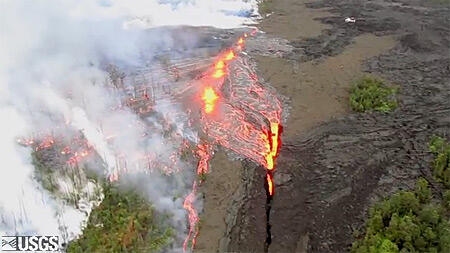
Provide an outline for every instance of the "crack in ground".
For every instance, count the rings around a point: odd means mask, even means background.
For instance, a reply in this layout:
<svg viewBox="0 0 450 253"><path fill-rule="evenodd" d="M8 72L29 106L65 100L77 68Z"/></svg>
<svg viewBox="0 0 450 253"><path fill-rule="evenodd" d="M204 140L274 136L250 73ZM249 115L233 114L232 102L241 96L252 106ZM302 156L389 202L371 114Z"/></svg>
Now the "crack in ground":
<svg viewBox="0 0 450 253"><path fill-rule="evenodd" d="M271 243L272 239L271 238L271 230L270 217L271 205L273 197L269 192L269 188L268 183L265 175L264 179L265 183L266 197L266 239L264 248L264 252L267 253L268 253L269 247Z"/></svg>

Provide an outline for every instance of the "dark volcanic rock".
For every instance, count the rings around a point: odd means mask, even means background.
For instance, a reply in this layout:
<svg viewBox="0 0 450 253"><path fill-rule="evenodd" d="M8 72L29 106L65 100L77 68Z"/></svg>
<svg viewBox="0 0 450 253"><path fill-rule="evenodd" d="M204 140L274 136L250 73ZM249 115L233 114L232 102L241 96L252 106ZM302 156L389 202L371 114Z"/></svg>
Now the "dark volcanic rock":
<svg viewBox="0 0 450 253"><path fill-rule="evenodd" d="M241 183L237 193L233 195L233 200L228 210L228 215L226 219L227 229L224 236L220 242L219 252L264 252L266 237L266 225L267 221L266 210L266 194L264 186L265 180L265 169L248 160L244 160L243 163L244 168Z"/></svg>
<svg viewBox="0 0 450 253"><path fill-rule="evenodd" d="M402 34L399 45L388 54L377 57L367 62L366 71L378 74L389 82L399 86L400 108L391 114L374 113L370 114L355 114L324 124L299 140L285 140L279 159L277 173L289 174L293 182L278 188L272 209L271 218L273 243L268 252L296 252L301 236L307 236L309 240L308 252L346 252L353 241L352 232L362 228L368 207L375 201L399 189L407 189L412 187L418 176L425 177L431 181L433 189L438 189L440 185L434 182L430 170L431 156L426 146L433 134L450 136L450 58L448 41L450 28L444 24L448 18L440 9L429 8L424 12L410 7L396 9L402 11L402 15L395 13L396 19L379 16L366 19L354 28L343 28L341 24L332 31L328 31L317 38L302 42L310 48L305 51L310 58L322 57L340 52L350 39L362 32L384 32L397 31ZM360 17L367 17L370 10L382 12L387 5L359 5L352 1L352 5L339 1L323 1L314 5L332 7L337 14L349 11L343 8L357 9ZM416 21L412 24L407 22L405 16L416 14ZM433 26L416 25L431 22ZM325 23L335 17L322 19ZM436 13L431 18L428 13Z"/></svg>
<svg viewBox="0 0 450 253"><path fill-rule="evenodd" d="M277 187L270 214L272 241L268 252L302 252L303 248L310 252L347 252L353 241L353 231L362 229L369 205L397 190L411 188L418 177L426 177L431 183L432 190L439 190L441 186L433 180L430 170L432 156L428 151L427 145L432 134L450 136L450 27L449 6L434 6L425 1L386 1L382 0L364 1L325 0L309 4L312 8L329 7L336 16L321 19L334 27L313 39L294 41L290 44L295 48L286 58L298 61L306 61L338 54L357 36L363 33L394 34L399 35L399 44L387 54L373 58L365 64L366 71L380 76L388 82L399 87L399 108L391 114L374 113L354 114L323 124L298 140L284 140L275 175ZM239 230L248 237L233 237L229 243L239 252L262 252L245 244L245 240L252 237L244 228ZM255 212L254 204L246 203L237 215ZM357 20L355 24L345 23L343 19L348 16L354 16ZM261 241L260 234L252 233L259 238L251 238L252 242ZM247 194L256 194L257 190L247 189ZM247 245L241 250L237 250L239 245ZM260 183L251 187L262 187ZM255 195L246 197L255 199ZM246 220L242 216L237 220Z"/></svg>

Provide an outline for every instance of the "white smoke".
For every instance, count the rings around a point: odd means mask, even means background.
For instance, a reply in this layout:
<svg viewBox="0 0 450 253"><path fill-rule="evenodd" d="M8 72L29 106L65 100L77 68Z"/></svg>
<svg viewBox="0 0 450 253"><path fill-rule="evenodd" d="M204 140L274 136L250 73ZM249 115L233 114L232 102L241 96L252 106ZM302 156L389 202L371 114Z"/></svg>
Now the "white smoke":
<svg viewBox="0 0 450 253"><path fill-rule="evenodd" d="M3 235L13 235L17 233L24 235L32 235L36 234L45 235L57 234L66 237L75 235L81 233L80 225L85 217L83 213L69 206L64 205L49 197L47 193L37 182L32 179L33 169L34 169L30 163L30 154L28 150L15 144L15 138L27 132L29 126L24 118L12 106L5 106L0 109L0 117L6 119L2 125L0 133L0 139L2 142L0 149L3 164L0 168L1 181L0 184L1 199L0 206L0 233ZM58 229L63 226L67 229L63 233Z"/></svg>
<svg viewBox="0 0 450 253"><path fill-rule="evenodd" d="M16 138L53 127L54 121L48 114L61 116L75 129L82 131L104 161L110 174L115 166L115 154L120 153L131 160L136 159L136 150L142 149L141 137L144 133L138 117L128 110L110 112L110 108L118 101L102 85L107 75L100 66L105 61L114 61L133 65L138 63L143 43L169 43L162 38L143 38L144 28L175 25L212 26L223 28L237 27L255 22L251 17L257 15L256 1L198 0L100 0L96 1L90 0L0 0L0 33L0 118L2 122L0 130L0 152L3 163L0 167L0 234L29 234L62 235L60 228L64 222L68 230L64 236L73 237L80 233L80 224L86 217L83 213L53 199L33 178L33 168L31 164L30 150L16 145ZM162 211L172 210L178 220L182 211L180 200L173 202L167 192L168 184L163 180L157 179L150 189L155 194L150 197ZM156 132L145 145L159 151L160 159L169 159L165 156L177 148L166 141ZM177 125L175 132L193 141L198 140L196 134L179 121L173 121ZM158 104L158 110L169 118L179 109L173 107L166 108ZM108 145L105 140L105 133L122 133Z"/></svg>

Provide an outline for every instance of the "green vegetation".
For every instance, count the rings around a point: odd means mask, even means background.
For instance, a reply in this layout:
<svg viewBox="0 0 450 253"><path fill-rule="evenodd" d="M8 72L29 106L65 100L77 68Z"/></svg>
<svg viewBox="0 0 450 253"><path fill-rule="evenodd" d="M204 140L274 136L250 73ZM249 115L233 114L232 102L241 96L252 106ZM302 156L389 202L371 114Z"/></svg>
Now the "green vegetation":
<svg viewBox="0 0 450 253"><path fill-rule="evenodd" d="M450 145L444 138L436 136L432 136L429 146L430 151L436 156L433 162L433 174L437 180L443 183L446 187L450 188Z"/></svg>
<svg viewBox="0 0 450 253"><path fill-rule="evenodd" d="M262 0L258 5L258 9L260 14L263 15L271 13L273 8L273 0Z"/></svg>
<svg viewBox="0 0 450 253"><path fill-rule="evenodd" d="M366 224L366 235L353 243L352 252L359 253L379 253L412 252L450 252L450 221L448 217L449 210L444 201L439 204L432 201L431 191L428 186L428 182L424 179L419 179L417 183L415 191L401 191L394 194L394 195L371 208L369 214L369 218Z"/></svg>
<svg viewBox="0 0 450 253"><path fill-rule="evenodd" d="M97 206L92 211L80 237L70 242L67 249L68 253L89 252L152 252L160 250L172 242L173 233L172 228L162 224L168 219L166 215L156 214L150 203L133 190L121 190L118 185L107 183L93 171L88 169L85 165L67 166L65 159L61 159L59 150L63 148L55 145L47 149L32 152L32 162L35 168L35 178L42 184L43 188L50 192L55 198L60 199L78 209L79 200L92 201Z"/></svg>
<svg viewBox="0 0 450 253"><path fill-rule="evenodd" d="M44 150L36 151L31 152L32 162L35 169L34 175L37 181L41 183L42 187L55 197L62 200L76 208L81 200L93 201L97 202L101 200L101 188L96 182L97 175L84 165L73 167L67 165L64 160L57 156L61 147L55 146ZM91 187L85 187L89 184L93 187L93 192Z"/></svg>
<svg viewBox="0 0 450 253"><path fill-rule="evenodd" d="M355 241L352 248L352 252L357 253L371 253L420 252L450 252L450 175L449 171L450 157L450 145L443 137L433 136L429 144L429 149L435 156L433 163L433 173L436 180L442 183L447 188L442 194L442 198L437 194L433 196L426 180L422 178L418 180L414 191L401 191L375 205L370 209L368 221L366 223L366 231L364 236Z"/></svg>
<svg viewBox="0 0 450 253"><path fill-rule="evenodd" d="M113 185L104 183L104 198L101 204L92 211L86 226L83 230L81 237L71 242L66 251L70 253L87 252L154 252L160 250L171 242L174 231L170 228L163 228L161 222L157 222L156 215L152 206L135 192L131 190L124 191ZM158 216L159 220L164 217Z"/></svg>
<svg viewBox="0 0 450 253"><path fill-rule="evenodd" d="M43 188L50 192L51 193L55 193L57 190L57 185L55 181L54 183L53 172L54 170L44 161L43 152L34 151L32 152L31 153L32 163L35 169L35 175L38 181L40 181Z"/></svg>
<svg viewBox="0 0 450 253"><path fill-rule="evenodd" d="M395 97L396 89L385 86L380 80L370 77L364 77L353 85L350 91L350 105L353 110L359 112L374 111L389 112L393 110L397 107L397 103Z"/></svg>

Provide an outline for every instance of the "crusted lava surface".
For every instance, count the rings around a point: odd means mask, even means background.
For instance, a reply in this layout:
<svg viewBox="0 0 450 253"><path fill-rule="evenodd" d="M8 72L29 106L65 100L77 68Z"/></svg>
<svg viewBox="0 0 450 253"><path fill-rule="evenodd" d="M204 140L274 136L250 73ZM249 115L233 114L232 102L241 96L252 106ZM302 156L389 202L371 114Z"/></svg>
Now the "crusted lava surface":
<svg viewBox="0 0 450 253"><path fill-rule="evenodd" d="M353 231L362 229L369 205L399 189L410 189L419 176L429 178L435 190L441 187L433 181L430 171L431 156L426 145L433 134L450 135L450 28L449 5L434 5L426 1L359 1L325 0L309 4L310 9L326 7L334 15L320 20L332 26L318 37L290 42L295 50L283 57L300 62L317 60L342 53L354 37L366 33L381 35L392 34L398 39L397 45L387 53L370 59L364 65L365 71L374 74L399 87L399 108L389 114L376 113L352 114L324 123L296 139L284 139L274 176L277 191L270 208L271 242L267 252L347 252L353 241ZM230 215L236 215L226 233L226 242L222 243L221 249L225 251L250 252L261 252L266 240L265 229L259 226L266 220L263 179L263 169L253 169L246 171L242 180L247 183L240 203ZM345 23L344 18L349 16L357 17L357 22L353 24Z"/></svg>

